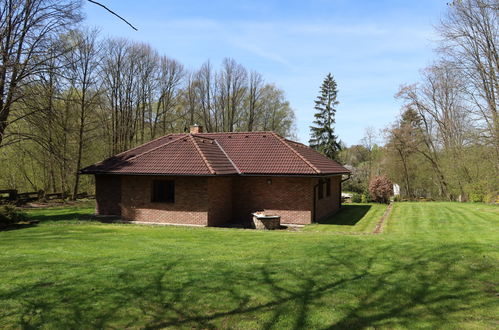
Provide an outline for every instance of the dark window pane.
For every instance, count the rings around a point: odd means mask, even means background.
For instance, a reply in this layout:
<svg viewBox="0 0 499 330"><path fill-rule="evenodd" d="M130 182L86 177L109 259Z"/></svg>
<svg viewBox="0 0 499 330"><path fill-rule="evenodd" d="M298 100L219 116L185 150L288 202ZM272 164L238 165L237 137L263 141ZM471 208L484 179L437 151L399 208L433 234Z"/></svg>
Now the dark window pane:
<svg viewBox="0 0 499 330"><path fill-rule="evenodd" d="M165 181L166 195L165 193L166 198L166 202L173 203L174 203L175 190L174 181Z"/></svg>
<svg viewBox="0 0 499 330"><path fill-rule="evenodd" d="M152 190L152 202L174 203L175 190L174 181L170 180L154 180Z"/></svg>

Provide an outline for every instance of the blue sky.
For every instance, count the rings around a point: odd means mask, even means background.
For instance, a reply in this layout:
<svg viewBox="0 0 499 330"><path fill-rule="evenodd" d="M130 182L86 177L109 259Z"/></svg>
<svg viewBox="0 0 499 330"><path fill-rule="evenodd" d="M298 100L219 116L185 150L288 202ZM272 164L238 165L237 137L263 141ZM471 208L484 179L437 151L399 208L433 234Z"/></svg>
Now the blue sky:
<svg viewBox="0 0 499 330"><path fill-rule="evenodd" d="M300 141L307 142L314 112L313 106L322 81L329 71L333 74L338 84L340 102L336 119L336 132L347 145L359 143L367 126L382 130L399 114L400 103L393 97L401 83L415 83L421 69L430 64L435 57L432 52L438 38L433 29L446 10L446 0L350 1L345 0L289 1L204 1L102 0L101 2L125 17L138 28L137 32L99 7L85 1L86 24L100 28L102 36L124 37L149 43L162 54L177 59L189 69L194 70L207 60L218 66L224 57L231 57L249 69L259 71L267 82L273 82L284 91L296 114L297 136Z"/></svg>

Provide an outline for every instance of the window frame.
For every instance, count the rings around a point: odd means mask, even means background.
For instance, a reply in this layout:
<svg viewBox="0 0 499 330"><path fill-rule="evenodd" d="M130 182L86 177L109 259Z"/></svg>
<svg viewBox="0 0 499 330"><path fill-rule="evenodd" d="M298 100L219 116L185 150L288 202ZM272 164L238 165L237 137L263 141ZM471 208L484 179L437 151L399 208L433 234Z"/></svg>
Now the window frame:
<svg viewBox="0 0 499 330"><path fill-rule="evenodd" d="M324 183L322 179L319 179L318 188L318 200L320 200L324 198L323 183Z"/></svg>

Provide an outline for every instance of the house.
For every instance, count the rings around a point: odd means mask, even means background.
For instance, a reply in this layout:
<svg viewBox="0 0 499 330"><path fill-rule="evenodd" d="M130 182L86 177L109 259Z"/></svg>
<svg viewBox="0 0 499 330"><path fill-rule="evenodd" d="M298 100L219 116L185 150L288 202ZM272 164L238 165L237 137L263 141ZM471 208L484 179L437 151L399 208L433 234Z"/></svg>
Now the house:
<svg viewBox="0 0 499 330"><path fill-rule="evenodd" d="M96 184L96 214L101 215L115 215L129 221L208 226L217 226L229 222L243 222L249 220L253 212L262 210L281 216L281 222L291 224L308 224L332 214L340 208L342 175L350 173L347 169L301 143L291 141L271 132L203 133L201 126L192 126L189 134L169 134L80 170L82 174L94 174Z"/></svg>

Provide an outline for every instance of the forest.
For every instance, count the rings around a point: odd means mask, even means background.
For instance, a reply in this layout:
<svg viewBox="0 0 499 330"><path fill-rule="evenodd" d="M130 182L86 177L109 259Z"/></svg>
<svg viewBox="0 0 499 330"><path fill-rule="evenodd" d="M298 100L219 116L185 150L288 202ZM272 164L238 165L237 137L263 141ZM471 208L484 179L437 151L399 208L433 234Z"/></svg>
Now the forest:
<svg viewBox="0 0 499 330"><path fill-rule="evenodd" d="M84 26L81 13L81 3L77 1L48 1L36 0L29 6L23 1L14 1L19 6L12 6L12 1L2 1L0 17L0 40L3 53L0 86L0 189L16 189L23 191L63 192L74 197L81 191L92 193L93 189L93 178L79 175L78 170L87 165L169 133L186 131L193 124L202 124L207 132L272 130L284 136L294 136L294 113L282 90L264 79L260 73L249 70L231 58L225 58L217 69L208 60L196 71L187 70L181 62L158 52L150 45L123 39L101 38L97 30Z"/></svg>
<svg viewBox="0 0 499 330"><path fill-rule="evenodd" d="M214 67L209 60L194 70L187 69L181 62L157 51L150 45L125 39L101 37L98 31L85 25L80 1L20 0L0 0L0 189L16 189L23 191L63 192L70 198L81 192L93 193L93 178L79 175L78 170L84 166L166 134L186 131L191 124L202 124L207 132L272 130L286 137L295 137L295 116L284 92L257 72L243 66L231 58L224 59L219 67ZM384 174L401 187L401 198L409 200L424 199L495 202L499 191L499 118L497 112L499 93L498 19L499 5L498 0L468 0L450 2L446 13L435 29L439 36L432 65L421 70L420 80L413 82L403 82L393 101L401 104L400 114L380 132L367 126L361 144L346 146L338 136L338 152L330 155L349 167L353 173L343 188L366 196L370 179Z"/></svg>
<svg viewBox="0 0 499 330"><path fill-rule="evenodd" d="M378 132L371 127L367 127L361 144L343 148L339 155L339 160L351 166L354 173L351 180L346 182L345 188L363 194L367 191L370 179L377 175L386 175L401 188L401 198L409 200L420 199L471 201L478 202L499 202L499 119L497 111L499 96L499 5L499 1L469 0L449 2L447 14L435 28L439 36L433 64L423 69L418 82L402 84L395 97L402 105L400 115L382 131Z"/></svg>

